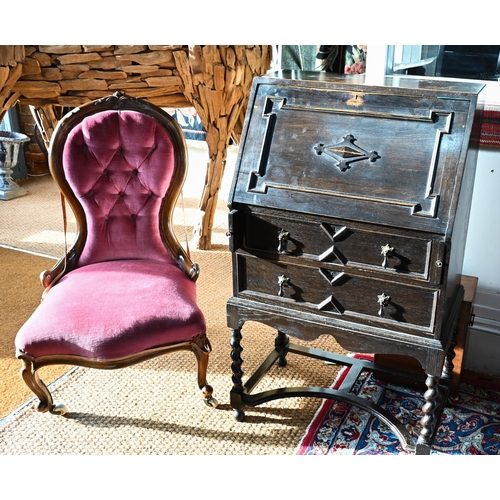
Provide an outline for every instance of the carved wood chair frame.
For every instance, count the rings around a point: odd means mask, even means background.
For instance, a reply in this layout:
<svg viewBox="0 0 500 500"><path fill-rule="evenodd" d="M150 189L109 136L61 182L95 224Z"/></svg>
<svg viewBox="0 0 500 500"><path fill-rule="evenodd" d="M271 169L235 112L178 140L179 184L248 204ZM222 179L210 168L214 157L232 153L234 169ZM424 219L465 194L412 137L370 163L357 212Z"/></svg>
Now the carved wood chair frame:
<svg viewBox="0 0 500 500"><path fill-rule="evenodd" d="M172 220L173 212L184 182L187 170L187 147L181 128L169 114L151 103L116 92L114 95L97 100L73 110L63 117L54 132L49 151L49 163L50 171L61 192L62 201L66 200L75 215L77 230L75 241L65 254L51 269L42 273L40 278L45 288L51 287L62 277L75 268L84 247L87 236L87 223L83 208L70 187L64 175L62 156L63 146L71 130L86 117L103 111L116 110L131 110L146 114L157 120L169 133L173 142L176 166L171 183L169 196L164 199L160 211L160 231L163 242L181 269L195 282L199 275L199 267L181 246L173 230ZM206 334L196 336L192 341L155 347L121 358L102 360L90 359L72 355L48 355L35 358L24 353L17 356L23 363L21 374L24 381L40 400L36 409L41 412L50 412L56 414L63 414L67 412L64 405L54 403L51 393L39 376L38 370L45 366L63 364L102 369L116 369L126 367L165 354L182 350L188 350L194 353L197 363L197 382L207 406L215 407L218 403L212 395L213 389L207 382L207 371L209 355L212 349Z"/></svg>

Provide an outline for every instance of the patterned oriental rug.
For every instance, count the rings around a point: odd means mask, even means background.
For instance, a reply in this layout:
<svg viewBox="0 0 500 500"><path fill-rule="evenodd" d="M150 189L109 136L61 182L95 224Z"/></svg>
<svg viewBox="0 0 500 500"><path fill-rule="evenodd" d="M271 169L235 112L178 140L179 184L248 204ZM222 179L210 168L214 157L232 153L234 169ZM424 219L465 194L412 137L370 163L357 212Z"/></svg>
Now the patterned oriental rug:
<svg viewBox="0 0 500 500"><path fill-rule="evenodd" d="M500 106L485 106L480 136L480 146L496 147L500 147Z"/></svg>
<svg viewBox="0 0 500 500"><path fill-rule="evenodd" d="M345 403L328 400L324 400L296 451L296 455L402 455L411 454L404 450L396 436L385 424L365 411ZM451 399L444 411L436 436L431 453L435 455L496 455L500 453L500 391L480 387L468 384L460 384L457 397ZM419 435L420 429L421 408L424 402L423 393L417 390L386 383L375 379L371 373L364 373L353 390L356 394L367 398L386 409L403 423L415 438ZM344 368L339 374L332 388L338 388L348 372L348 368Z"/></svg>

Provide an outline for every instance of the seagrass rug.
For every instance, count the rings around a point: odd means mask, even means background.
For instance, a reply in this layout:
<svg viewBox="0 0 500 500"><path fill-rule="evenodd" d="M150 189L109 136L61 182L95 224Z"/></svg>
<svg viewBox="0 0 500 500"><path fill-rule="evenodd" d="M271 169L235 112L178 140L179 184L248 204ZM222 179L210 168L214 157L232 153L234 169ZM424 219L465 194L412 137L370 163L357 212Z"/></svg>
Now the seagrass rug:
<svg viewBox="0 0 500 500"><path fill-rule="evenodd" d="M296 455L405 455L410 453L403 449L398 439L388 426L365 411L345 403L328 400L324 400L297 449ZM498 455L500 451L500 391L461 383L456 398L451 398L443 413L430 455ZM414 438L418 437L420 430L421 409L424 402L423 392L378 380L370 373L364 372L352 392L382 406L401 421L410 432ZM343 368L332 387L338 388L347 374L349 368Z"/></svg>
<svg viewBox="0 0 500 500"><path fill-rule="evenodd" d="M191 251L193 260L200 265L201 273L197 283L198 301L207 319L207 333L213 348L208 369L208 381L214 388L214 395L220 403L218 409L206 408L196 382L196 360L191 352L177 352L130 367L117 370L74 369L50 385L55 401L67 404L69 413L63 417L35 411L36 400L29 395L0 421L0 455L293 455L295 449L321 402L317 399L300 398L271 402L256 408L248 408L246 422L235 422L229 402L229 394L232 386L230 332L226 325L225 305L232 292L231 281L231 254L226 251ZM338 368L299 356L290 356L288 365L284 368L276 367L261 383L262 389L305 384L328 386L335 378ZM274 346L275 331L261 324L249 322L243 328L245 343L243 370L251 374ZM29 254L19 252L18 267L35 266L30 271L18 276L17 281L29 280L26 286L34 287L41 294L41 286L36 282L41 262ZM324 336L310 344L320 349L343 352L331 337ZM12 380L19 378L19 362L15 357L12 338L12 350L4 355L12 361ZM17 253L13 250L3 250L3 264ZM20 311L23 316L35 307L34 303ZM6 394L14 388L5 380Z"/></svg>
<svg viewBox="0 0 500 500"><path fill-rule="evenodd" d="M193 251L193 259L201 268L198 290L199 303L207 318L208 333L213 348L207 377L220 404L216 410L205 407L196 385L196 363L191 353L179 352L120 370L104 371L79 368L70 371L51 384L55 400L67 404L70 413L63 417L35 412L36 399L15 388L13 381L19 379L18 362L14 357L13 338L5 339L5 351L0 357L0 364L10 366L4 379L4 395L13 393L22 398L4 414L0 415L0 455L18 456L39 455L125 455L129 456L174 455L264 456L293 455L322 402L315 398L288 398L247 409L245 422L234 421L229 402L231 385L230 334L226 325L225 304L232 293L230 256L225 238L227 215L221 202L213 232L213 251ZM1 255L4 310L2 325L11 336L35 307L41 293L37 275L64 250L59 196L50 177L26 180L30 195L10 201L1 207L4 218L0 227L0 243L7 247ZM293 385L329 386L337 376L338 367L291 355L285 368L275 367L258 386L262 390ZM271 328L250 321L243 329L244 343L244 373L251 374L273 346L275 333ZM179 226L179 237L193 228L197 210L196 196L184 198L184 210L178 210L175 224ZM311 343L316 348L346 354L331 337L324 336ZM22 292L13 292L14 281ZM69 219L69 238L74 229ZM7 307L5 297L13 298ZM38 252L38 256L26 252Z"/></svg>
<svg viewBox="0 0 500 500"><path fill-rule="evenodd" d="M43 289L38 276L44 269L49 269L56 263L56 259L4 247L0 243L0 295L2 299L2 307L0 317L0 419L5 416L32 396L32 392L28 388L20 376L21 362L16 358L14 342L16 333L40 302ZM69 370L69 366L50 366L42 369L44 378L49 384Z"/></svg>
<svg viewBox="0 0 500 500"><path fill-rule="evenodd" d="M191 352L179 352L121 370L104 370L76 369L54 382L54 397L68 406L68 417L61 417L35 412L35 401L19 379L20 362L15 358L13 335L34 309L43 292L37 276L65 251L60 198L51 176L27 179L24 183L30 194L1 204L0 244L8 248L0 249L1 272L0 289L3 298L2 335L6 347L0 354L0 369L3 392L9 399L0 417L0 455L207 455L292 455L321 402L317 399L300 398L271 402L254 409L248 409L246 421L240 424L234 420L229 403L229 394L232 387L230 333L226 323L226 302L232 294L231 256L227 244L227 207L223 198L219 202L212 232L212 249L208 251L191 250L192 258L200 266L201 274L197 282L198 302L206 317L208 334L213 348L208 369L208 379L220 404L216 410L205 407L196 383L196 362ZM262 389L305 384L328 386L335 378L338 368L291 355L286 369L276 368L261 384ZM191 163L183 198L175 209L174 226L182 242L192 233L198 216L198 203L205 172L202 161ZM251 374L273 347L276 332L262 324L248 322L243 329L245 344L243 371ZM322 337L311 344L317 348L344 353L332 338ZM75 226L68 210L68 243L72 242ZM42 378L49 384L53 380L43 374Z"/></svg>

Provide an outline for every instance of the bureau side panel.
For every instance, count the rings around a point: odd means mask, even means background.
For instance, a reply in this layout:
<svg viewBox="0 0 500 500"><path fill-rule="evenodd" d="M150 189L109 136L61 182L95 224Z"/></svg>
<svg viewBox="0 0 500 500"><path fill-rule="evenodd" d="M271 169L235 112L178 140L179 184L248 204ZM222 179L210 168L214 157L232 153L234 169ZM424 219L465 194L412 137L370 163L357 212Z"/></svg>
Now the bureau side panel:
<svg viewBox="0 0 500 500"><path fill-rule="evenodd" d="M446 298L445 311L450 311L456 293L461 283L464 257L467 237L474 184L475 179L479 144L480 131L482 119L483 105L482 98L479 97L480 101L473 116L472 132L470 141L466 150L467 154L464 171L462 176L456 184L454 196L457 198L455 213L450 213L450 220L453 227L453 230L450 236L446 271L444 276L446 287Z"/></svg>

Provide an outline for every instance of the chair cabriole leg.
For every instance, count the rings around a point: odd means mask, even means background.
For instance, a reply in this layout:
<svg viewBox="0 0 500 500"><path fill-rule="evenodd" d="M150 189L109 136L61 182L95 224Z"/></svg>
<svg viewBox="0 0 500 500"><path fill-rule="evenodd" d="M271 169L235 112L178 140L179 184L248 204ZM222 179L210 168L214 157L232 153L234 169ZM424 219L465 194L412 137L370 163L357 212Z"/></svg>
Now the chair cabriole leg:
<svg viewBox="0 0 500 500"><path fill-rule="evenodd" d="M26 355L19 356L22 362L21 375L26 384L39 399L39 403L35 409L40 412L49 412L58 415L64 415L68 409L62 404L54 404L52 396L49 390L39 376L34 359L30 356Z"/></svg>
<svg viewBox="0 0 500 500"><path fill-rule="evenodd" d="M211 345L205 334L197 336L193 341L192 347L197 360L198 378L198 385L202 393L206 405L215 409L218 405L218 401L212 396L213 392L213 387L207 383L207 374L209 355L212 350Z"/></svg>

